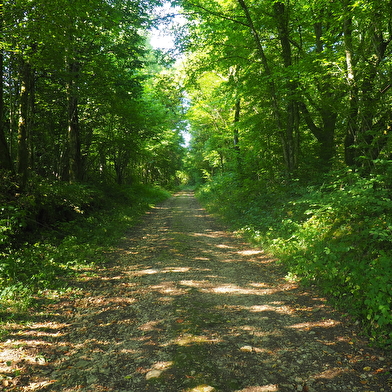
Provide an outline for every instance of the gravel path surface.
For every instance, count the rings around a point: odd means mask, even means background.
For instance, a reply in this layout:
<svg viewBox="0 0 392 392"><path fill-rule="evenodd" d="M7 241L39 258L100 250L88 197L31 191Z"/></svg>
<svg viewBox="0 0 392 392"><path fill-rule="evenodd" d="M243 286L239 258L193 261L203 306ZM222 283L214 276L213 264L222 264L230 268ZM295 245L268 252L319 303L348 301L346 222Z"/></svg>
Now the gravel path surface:
<svg viewBox="0 0 392 392"><path fill-rule="evenodd" d="M105 268L85 271L75 282L75 290L45 306L34 322L28 325L9 324L9 334L1 344L0 361L0 376L4 391L88 391L137 392L141 391L194 392L339 391L391 391L391 353L370 348L355 324L328 306L325 299L316 294L316 290L305 290L286 280L283 268L259 249L253 247L226 230L202 209L191 193L181 192L149 212L141 225L130 231Z"/></svg>

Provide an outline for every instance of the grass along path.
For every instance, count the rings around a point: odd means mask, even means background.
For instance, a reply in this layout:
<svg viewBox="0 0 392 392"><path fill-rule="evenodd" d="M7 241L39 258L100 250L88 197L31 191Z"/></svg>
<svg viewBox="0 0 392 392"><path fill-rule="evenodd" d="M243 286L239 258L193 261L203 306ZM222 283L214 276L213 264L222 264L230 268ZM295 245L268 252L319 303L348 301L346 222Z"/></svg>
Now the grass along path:
<svg viewBox="0 0 392 392"><path fill-rule="evenodd" d="M358 328L328 306L325 300L311 290L306 291L287 281L283 268L259 249L254 248L227 231L202 209L191 193L182 192L151 210L140 225L131 229L105 268L84 271L74 283L74 290L55 302L47 303L28 325L8 324L8 335L1 344L0 359L0 381L4 391L47 391L178 392L182 391L227 392L305 391L310 392L333 391L391 391L391 354L368 347Z"/></svg>

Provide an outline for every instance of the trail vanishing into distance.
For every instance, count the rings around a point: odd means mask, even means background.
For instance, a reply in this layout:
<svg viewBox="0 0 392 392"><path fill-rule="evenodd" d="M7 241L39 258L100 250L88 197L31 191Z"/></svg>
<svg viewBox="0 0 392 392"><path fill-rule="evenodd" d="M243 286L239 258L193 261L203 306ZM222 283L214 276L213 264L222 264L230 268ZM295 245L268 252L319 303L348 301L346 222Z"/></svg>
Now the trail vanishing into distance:
<svg viewBox="0 0 392 392"><path fill-rule="evenodd" d="M332 308L313 289L305 290L285 278L284 268L263 252L227 231L199 205L191 192L181 192L150 211L141 224L129 231L121 245L110 257L111 261L106 267L88 270L75 280L75 290L55 302L46 304L31 325L10 324L8 339L2 345L1 372L6 374L6 363L12 362L24 367L11 381L3 382L3 391L77 391L148 392L212 391L231 392L346 391L390 391L391 359L382 351L368 347L357 326Z"/></svg>

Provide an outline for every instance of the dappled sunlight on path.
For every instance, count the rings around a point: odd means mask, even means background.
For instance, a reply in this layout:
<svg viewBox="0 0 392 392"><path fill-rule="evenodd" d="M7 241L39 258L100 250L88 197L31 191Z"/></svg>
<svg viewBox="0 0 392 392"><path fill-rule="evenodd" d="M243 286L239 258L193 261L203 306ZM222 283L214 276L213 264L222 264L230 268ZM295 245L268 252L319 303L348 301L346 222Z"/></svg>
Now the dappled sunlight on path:
<svg viewBox="0 0 392 392"><path fill-rule="evenodd" d="M384 353L368 348L358 336L358 329L327 305L326 300L310 290L304 290L286 279L283 267L263 252L228 232L201 208L191 193L182 192L146 214L143 224L131 230L113 257L111 264L104 268L86 271L76 283L78 290L68 297L46 306L46 322L17 329L10 327L8 341L4 348L15 352L14 369L21 368L21 375L15 387L23 385L19 391L75 391L150 392L213 391L229 392L344 391L379 391L379 384L385 379L385 391L389 390L387 376L391 363ZM30 346L25 358L16 357L20 345ZM31 366L34 377L23 380L23 368Z"/></svg>

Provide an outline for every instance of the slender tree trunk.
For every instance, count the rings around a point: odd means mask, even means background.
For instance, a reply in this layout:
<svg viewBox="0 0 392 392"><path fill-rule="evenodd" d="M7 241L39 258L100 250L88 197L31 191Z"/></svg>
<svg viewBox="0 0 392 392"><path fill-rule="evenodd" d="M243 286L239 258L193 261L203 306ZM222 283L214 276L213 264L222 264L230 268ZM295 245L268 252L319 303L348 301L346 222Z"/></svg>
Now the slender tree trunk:
<svg viewBox="0 0 392 392"><path fill-rule="evenodd" d="M238 124L240 120L241 105L241 101L239 97L235 102L234 109L233 134L233 142L235 158L236 170L237 172L239 177L242 178L243 176L243 166L242 162L239 137L239 133Z"/></svg>
<svg viewBox="0 0 392 392"><path fill-rule="evenodd" d="M239 133L238 124L240 120L241 105L241 101L238 95L238 85L239 83L238 78L239 66L235 66L230 69L229 81L230 80L234 83L235 95L236 96L234 105L233 134L233 145L238 159L240 151L239 140Z"/></svg>
<svg viewBox="0 0 392 392"><path fill-rule="evenodd" d="M12 172L14 170L13 166L6 137L5 113L4 92L3 67L4 55L2 48L0 51L0 169ZM0 7L2 7L2 4L0 4ZM0 16L1 18L1 11Z"/></svg>
<svg viewBox="0 0 392 392"><path fill-rule="evenodd" d="M269 79L268 84L268 88L271 99L274 119L282 142L284 162L289 175L292 173L295 165L294 161L293 148L294 144L291 138L288 139L287 131L288 133L287 124L282 123L282 112L279 107L277 90L269 64L262 45L259 33L254 23L248 7L244 0L237 0L244 13L249 27L253 36L257 51L266 75ZM294 117L292 117L293 121Z"/></svg>
<svg viewBox="0 0 392 392"><path fill-rule="evenodd" d="M298 99L296 96L297 95L298 83L292 80L285 81L287 91L288 91L286 99L287 101L285 113L286 117L284 139L284 145L287 164L289 172L292 173L297 168L297 164L299 143L299 108L297 103ZM292 66L292 53L290 40L289 23L289 18L287 9L284 4L280 2L276 2L273 6L274 14L277 24L279 40L280 40L282 51L282 56L284 67L288 68Z"/></svg>
<svg viewBox="0 0 392 392"><path fill-rule="evenodd" d="M241 152L240 151L239 140L239 135L238 124L240 120L241 102L239 98L238 98L235 103L234 110L234 121L233 140L234 148L237 153Z"/></svg>
<svg viewBox="0 0 392 392"><path fill-rule="evenodd" d="M6 128L5 123L5 114L4 91L4 50L0 48L0 169L8 171L13 171L13 165L10 154L5 132ZM0 41L3 36L3 5L1 2L0 7Z"/></svg>
<svg viewBox="0 0 392 392"><path fill-rule="evenodd" d="M21 69L20 73L21 79L19 117L18 128L18 162L17 171L19 175L22 188L26 185L30 168L31 170L31 132L33 120L34 74L31 65L22 59L21 62Z"/></svg>
<svg viewBox="0 0 392 392"><path fill-rule="evenodd" d="M70 182L78 181L82 179L82 167L80 133L80 129L78 109L77 81L79 70L79 65L75 62L71 62L69 67L70 73L70 80L67 88L68 98L68 173Z"/></svg>
<svg viewBox="0 0 392 392"><path fill-rule="evenodd" d="M357 121L358 117L358 87L356 83L354 60L354 52L352 38L353 27L352 24L352 18L348 13L343 26L346 63L347 75L347 81L349 89L349 107L347 127L344 145L345 145L345 160L347 165L351 166L355 165L356 159L356 153L355 148L358 132L358 125Z"/></svg>

